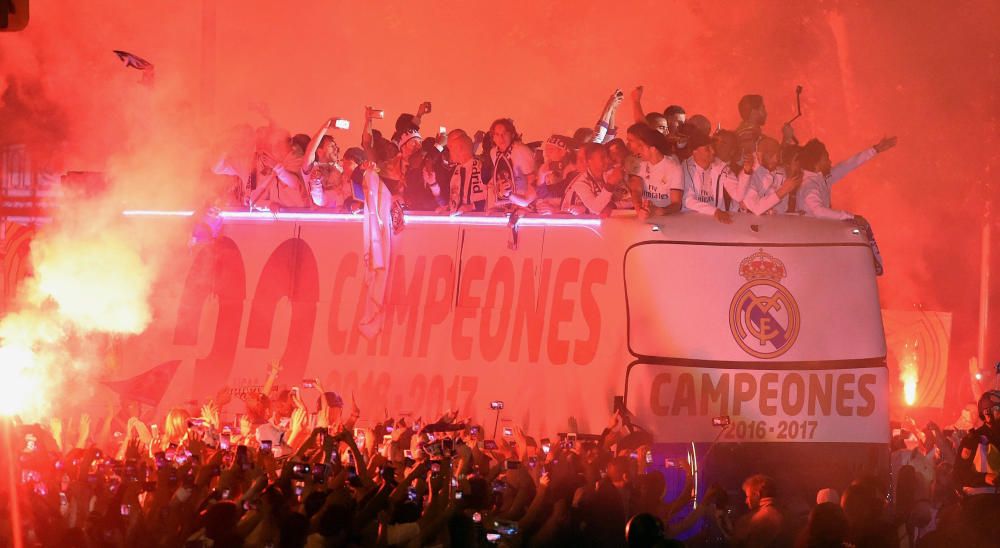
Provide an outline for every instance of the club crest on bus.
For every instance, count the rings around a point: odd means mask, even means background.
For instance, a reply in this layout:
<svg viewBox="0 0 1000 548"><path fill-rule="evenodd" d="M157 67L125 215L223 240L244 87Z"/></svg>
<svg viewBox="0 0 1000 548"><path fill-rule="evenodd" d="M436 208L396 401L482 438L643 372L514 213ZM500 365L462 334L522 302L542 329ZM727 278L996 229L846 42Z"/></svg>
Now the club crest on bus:
<svg viewBox="0 0 1000 548"><path fill-rule="evenodd" d="M788 274L782 261L761 249L742 260L739 266L739 272L747 281L736 293L730 306L730 327L737 344L750 355L758 358L769 359L781 356L793 346L799 331L801 319L797 304L790 292L778 282Z"/></svg>

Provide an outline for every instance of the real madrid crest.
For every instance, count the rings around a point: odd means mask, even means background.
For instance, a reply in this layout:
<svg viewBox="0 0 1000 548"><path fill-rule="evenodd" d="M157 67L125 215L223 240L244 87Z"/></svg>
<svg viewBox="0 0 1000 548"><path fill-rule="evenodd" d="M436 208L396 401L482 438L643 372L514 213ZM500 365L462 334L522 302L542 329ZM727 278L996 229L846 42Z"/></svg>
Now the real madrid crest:
<svg viewBox="0 0 1000 548"><path fill-rule="evenodd" d="M790 292L778 282L788 275L783 262L761 249L742 260L739 266L739 272L747 281L736 293L730 306L730 324L732 333L739 346L747 353L758 358L769 359L781 356L793 346L799 332L801 318L797 304Z"/></svg>

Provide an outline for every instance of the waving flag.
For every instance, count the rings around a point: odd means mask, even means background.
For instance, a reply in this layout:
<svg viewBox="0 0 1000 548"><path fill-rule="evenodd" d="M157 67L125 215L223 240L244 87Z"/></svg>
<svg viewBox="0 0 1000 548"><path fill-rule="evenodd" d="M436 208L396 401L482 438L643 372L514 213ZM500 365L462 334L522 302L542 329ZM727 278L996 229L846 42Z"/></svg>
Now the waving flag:
<svg viewBox="0 0 1000 548"><path fill-rule="evenodd" d="M101 381L104 385L116 392L124 398L136 401L140 403L152 406L156 406L162 398L166 390L170 384L177 369L180 364L180 360L173 360L163 363L145 372L130 378L116 381Z"/></svg>

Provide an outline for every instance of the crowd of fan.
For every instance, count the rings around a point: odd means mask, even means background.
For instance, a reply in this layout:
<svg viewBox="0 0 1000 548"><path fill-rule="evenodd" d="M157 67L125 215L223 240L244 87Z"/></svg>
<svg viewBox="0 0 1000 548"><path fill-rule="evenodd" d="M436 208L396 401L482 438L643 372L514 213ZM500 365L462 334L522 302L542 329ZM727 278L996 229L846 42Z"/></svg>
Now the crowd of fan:
<svg viewBox="0 0 1000 548"><path fill-rule="evenodd" d="M388 139L375 127L385 112L366 106L361 146L341 150L332 133L350 122L331 118L314 135L292 134L273 123L255 130L245 126L236 140L241 143L220 156L212 172L231 178L223 205L263 209L300 208L358 212L365 206L365 173L374 173L388 190L397 209L455 215L474 212L493 214L585 214L607 216L613 209L635 209L641 218L693 210L729 223L731 211L757 214L798 214L863 222L863 218L830 207L830 185L867 160L895 145L895 138L887 138L834 166L823 143L814 139L800 147L790 124L783 125L781 141L763 134L768 115L761 95L747 95L738 102L741 123L734 131L715 129L705 115L688 116L683 108L674 104L659 112L643 113L641 86L631 93L633 121L622 139L616 126L616 113L626 96L619 89L608 99L594 128L579 128L571 135L553 134L543 141L526 142L510 118L496 119L484 132L440 127L433 137L420 124L431 108L429 101L421 104L416 114L400 114Z"/></svg>
<svg viewBox="0 0 1000 548"><path fill-rule="evenodd" d="M771 478L756 474L742 484L746 505L731 500L725 489L713 484L695 504L691 466L682 460L667 463L686 478L680 495L669 501L662 469L651 464L651 436L619 408L601 434L554 433L548 438L534 438L511 426L497 432L451 412L432 422L410 417L363 419L359 408L312 380L287 390L272 391L280 367L274 366L265 384L240 402L224 390L196 413L175 407L159 425L143 421L134 405L110 410L98 427L88 417L39 425L15 425L15 440L25 440L16 463L17 514L5 495L0 502L0 543L10 546L13 519L28 546L498 546L749 546L856 547L975 546L977 532L996 535L996 517L959 512L959 486L952 478L956 436L930 425L912 437L902 431L893 439L893 486L872 477L855 480L839 497L832 488L819 491L815 507L798 509L784 503Z"/></svg>

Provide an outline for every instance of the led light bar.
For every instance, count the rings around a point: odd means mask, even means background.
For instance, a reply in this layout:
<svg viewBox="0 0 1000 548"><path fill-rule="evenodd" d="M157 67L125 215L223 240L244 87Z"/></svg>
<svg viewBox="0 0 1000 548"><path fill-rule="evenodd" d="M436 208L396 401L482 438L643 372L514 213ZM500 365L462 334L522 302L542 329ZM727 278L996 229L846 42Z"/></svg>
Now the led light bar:
<svg viewBox="0 0 1000 548"><path fill-rule="evenodd" d="M344 213L300 212L276 212L222 211L219 216L223 219L260 222L283 221L314 222L362 222L363 215ZM483 216L463 215L453 216L447 215L405 214L406 223L417 225L424 224L448 224L482 226L506 226L509 222L507 216ZM518 226L582 227L595 228L601 226L601 220L597 218L557 217L523 217L518 221ZM191 217L196 213L191 210L125 210L122 215L133 217Z"/></svg>

